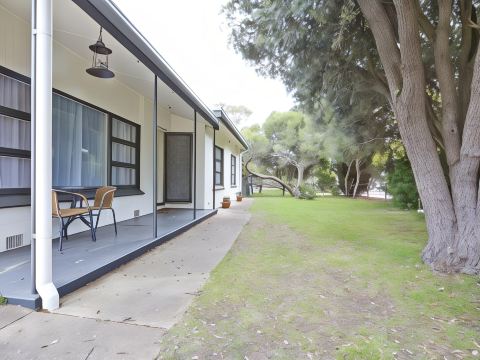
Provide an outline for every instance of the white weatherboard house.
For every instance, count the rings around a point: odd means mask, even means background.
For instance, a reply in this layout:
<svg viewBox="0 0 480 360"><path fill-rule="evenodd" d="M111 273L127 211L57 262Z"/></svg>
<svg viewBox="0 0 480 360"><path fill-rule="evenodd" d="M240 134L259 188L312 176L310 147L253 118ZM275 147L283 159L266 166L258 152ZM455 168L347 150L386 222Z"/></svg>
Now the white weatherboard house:
<svg viewBox="0 0 480 360"><path fill-rule="evenodd" d="M11 303L37 308L54 309L59 306L59 297L89 282L214 214L223 196L233 196L241 190L241 158L248 145L223 110L211 111L192 91L110 0L0 0L0 293ZM110 185L116 188L112 211L102 210L97 230L93 229L93 200L97 189ZM63 244L59 250L60 219L51 215L67 214L66 209L74 212L88 210L88 214L72 222L62 234ZM113 225L115 213L117 226Z"/></svg>

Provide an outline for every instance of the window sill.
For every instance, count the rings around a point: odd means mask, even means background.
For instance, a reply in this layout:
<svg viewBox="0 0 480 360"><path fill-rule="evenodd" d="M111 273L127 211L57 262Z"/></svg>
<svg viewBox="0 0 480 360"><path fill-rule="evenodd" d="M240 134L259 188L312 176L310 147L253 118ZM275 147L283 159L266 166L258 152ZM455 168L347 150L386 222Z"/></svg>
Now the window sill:
<svg viewBox="0 0 480 360"><path fill-rule="evenodd" d="M223 186L216 185L215 187L215 191L223 190L226 188Z"/></svg>
<svg viewBox="0 0 480 360"><path fill-rule="evenodd" d="M231 188L237 188L237 186L236 185L232 185Z"/></svg>
<svg viewBox="0 0 480 360"><path fill-rule="evenodd" d="M6 194L0 195L0 209L4 208L23 207L30 206L30 195L28 190L28 194ZM136 188L118 188L115 194L115 197L121 197L142 195L146 194L141 190ZM84 195L89 199L93 199L95 195L96 188L81 188L71 189L63 188L62 190L70 191L74 192L78 192ZM66 196L60 196L60 201L70 201L70 197Z"/></svg>

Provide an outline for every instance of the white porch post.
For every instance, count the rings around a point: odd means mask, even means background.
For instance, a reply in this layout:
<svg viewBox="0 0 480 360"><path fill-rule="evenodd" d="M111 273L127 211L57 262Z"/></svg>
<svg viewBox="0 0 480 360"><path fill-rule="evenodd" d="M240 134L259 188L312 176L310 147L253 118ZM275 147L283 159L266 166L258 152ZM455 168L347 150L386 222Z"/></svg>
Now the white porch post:
<svg viewBox="0 0 480 360"><path fill-rule="evenodd" d="M52 281L52 209L51 205L52 175L52 0L36 0L35 12L32 21L36 28L32 27L33 36L35 44L32 44L34 62L32 64L32 82L35 86L34 93L34 99L35 108L32 114L35 118L35 148L31 150L35 160L35 220L36 232L35 236L36 250L36 288L42 300L42 307L50 311L59 307L59 294Z"/></svg>

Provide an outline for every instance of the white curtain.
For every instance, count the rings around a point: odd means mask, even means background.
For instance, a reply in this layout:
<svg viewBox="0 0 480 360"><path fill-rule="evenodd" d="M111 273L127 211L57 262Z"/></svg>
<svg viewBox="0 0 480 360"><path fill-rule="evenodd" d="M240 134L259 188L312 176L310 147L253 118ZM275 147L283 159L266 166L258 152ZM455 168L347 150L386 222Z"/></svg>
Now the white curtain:
<svg viewBox="0 0 480 360"><path fill-rule="evenodd" d="M0 156L0 187L5 189L10 188L30 188L30 160L28 159L12 157Z"/></svg>
<svg viewBox="0 0 480 360"><path fill-rule="evenodd" d="M11 156L0 156L0 188L26 188L30 187L30 160L28 159ZM0 147L19 150L30 150L30 122L2 115L0 115ZM0 74L0 105L12 109L28 113L30 112L30 89L29 85Z"/></svg>
<svg viewBox="0 0 480 360"><path fill-rule="evenodd" d="M112 136L115 137L135 143L136 133L136 129L135 127L117 119L113 118L112 121Z"/></svg>
<svg viewBox="0 0 480 360"><path fill-rule="evenodd" d="M53 98L53 185L61 187L94 186L106 185L107 164L106 159L106 114L54 93Z"/></svg>
<svg viewBox="0 0 480 360"><path fill-rule="evenodd" d="M112 167L112 185L134 185L135 183L135 169L130 168L118 167Z"/></svg>
<svg viewBox="0 0 480 360"><path fill-rule="evenodd" d="M112 160L115 161L132 164L135 164L135 153L136 151L134 147L129 146L113 142L112 145Z"/></svg>
<svg viewBox="0 0 480 360"><path fill-rule="evenodd" d="M0 105L13 109L25 112L30 114L30 86L15 79L6 76L0 73Z"/></svg>

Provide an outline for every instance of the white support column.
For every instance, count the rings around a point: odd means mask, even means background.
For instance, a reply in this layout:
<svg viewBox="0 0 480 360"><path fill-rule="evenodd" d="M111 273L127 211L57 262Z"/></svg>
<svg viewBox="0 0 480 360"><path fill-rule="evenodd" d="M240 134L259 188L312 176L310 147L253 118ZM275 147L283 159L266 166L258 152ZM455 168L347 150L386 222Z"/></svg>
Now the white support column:
<svg viewBox="0 0 480 360"><path fill-rule="evenodd" d="M47 310L52 310L59 307L59 294L52 281L52 215L51 197L52 183L52 0L36 0L36 10L32 24L36 24L36 29L32 28L35 44L32 48L35 60L32 66L32 80L35 85L34 96L35 109L33 114L36 123L35 146L31 154L35 157L35 170L36 174L35 181L35 218L36 232L35 236L36 248L36 288L42 300L42 307Z"/></svg>

